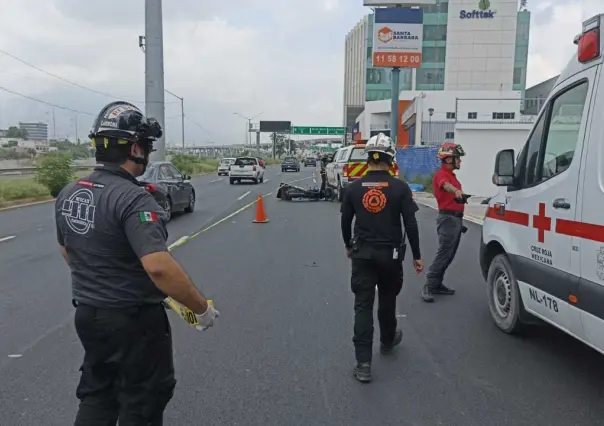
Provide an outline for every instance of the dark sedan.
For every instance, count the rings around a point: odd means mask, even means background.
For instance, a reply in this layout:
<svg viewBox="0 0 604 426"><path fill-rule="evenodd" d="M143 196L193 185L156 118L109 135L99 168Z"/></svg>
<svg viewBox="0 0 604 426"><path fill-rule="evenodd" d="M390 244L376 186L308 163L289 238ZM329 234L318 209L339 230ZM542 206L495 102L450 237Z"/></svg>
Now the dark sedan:
<svg viewBox="0 0 604 426"><path fill-rule="evenodd" d="M293 171L299 172L300 170L300 164L297 159L296 157L286 157L283 161L281 169L282 169L282 172Z"/></svg>
<svg viewBox="0 0 604 426"><path fill-rule="evenodd" d="M306 157L304 160L304 165L305 167L310 166L316 167L317 163L317 159L314 157Z"/></svg>
<svg viewBox="0 0 604 426"><path fill-rule="evenodd" d="M188 213L192 213L195 207L196 197L195 190L190 181L191 177L180 172L172 163L163 161L150 163L145 173L137 178L154 197L160 206L164 209L169 220L174 212L181 211Z"/></svg>

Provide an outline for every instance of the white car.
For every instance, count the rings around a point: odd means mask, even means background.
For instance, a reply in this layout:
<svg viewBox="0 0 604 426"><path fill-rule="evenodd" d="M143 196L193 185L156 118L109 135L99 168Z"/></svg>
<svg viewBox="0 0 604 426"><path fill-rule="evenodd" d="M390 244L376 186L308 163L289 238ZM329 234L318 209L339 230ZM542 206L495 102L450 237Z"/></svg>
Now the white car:
<svg viewBox="0 0 604 426"><path fill-rule="evenodd" d="M264 176L264 169L260 164L258 158L252 157L237 157L233 164L229 166L229 178L230 184L238 183L244 180L252 180L255 184L263 182Z"/></svg>
<svg viewBox="0 0 604 426"><path fill-rule="evenodd" d="M539 115L524 147L518 155L509 149L500 151L496 156L493 182L501 191L490 199L483 227L479 259L486 286L490 314L497 326L506 333L518 332L537 318L558 328L604 354L604 194L604 157L603 153L604 115L604 36L601 30L604 15L597 15L583 23L583 31L575 40L577 51L558 79Z"/></svg>
<svg viewBox="0 0 604 426"><path fill-rule="evenodd" d="M234 158L225 158L221 159L219 164L218 167L217 172L219 176L225 175L225 176L229 175L229 166L233 164L234 163L236 159Z"/></svg>

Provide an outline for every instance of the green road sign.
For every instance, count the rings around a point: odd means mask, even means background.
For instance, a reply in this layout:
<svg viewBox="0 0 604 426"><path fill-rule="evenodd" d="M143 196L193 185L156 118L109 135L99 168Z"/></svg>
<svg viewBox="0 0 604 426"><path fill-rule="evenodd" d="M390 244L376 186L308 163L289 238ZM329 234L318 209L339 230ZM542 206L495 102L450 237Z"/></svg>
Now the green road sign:
<svg viewBox="0 0 604 426"><path fill-rule="evenodd" d="M298 126L293 126L291 129L291 133L297 135L346 135L346 127L310 127L306 126L302 127Z"/></svg>

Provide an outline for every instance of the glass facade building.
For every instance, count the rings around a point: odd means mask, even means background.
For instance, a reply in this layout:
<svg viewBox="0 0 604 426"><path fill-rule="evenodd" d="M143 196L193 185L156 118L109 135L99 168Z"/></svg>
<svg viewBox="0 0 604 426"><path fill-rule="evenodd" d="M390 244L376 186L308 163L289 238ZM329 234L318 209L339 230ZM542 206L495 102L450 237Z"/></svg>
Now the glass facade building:
<svg viewBox="0 0 604 426"><path fill-rule="evenodd" d="M445 70L446 64L449 4L449 0L437 0L437 5L421 6L424 10L424 16L422 66L416 70L408 69L401 69L400 90L407 90L430 91L445 90ZM391 71L387 68L372 68L372 55L373 13L368 18L367 38L365 42L366 47L365 68L365 101L387 100L391 98ZM526 79L530 22L530 11L519 11L517 16L516 35L513 81L513 90L525 91Z"/></svg>

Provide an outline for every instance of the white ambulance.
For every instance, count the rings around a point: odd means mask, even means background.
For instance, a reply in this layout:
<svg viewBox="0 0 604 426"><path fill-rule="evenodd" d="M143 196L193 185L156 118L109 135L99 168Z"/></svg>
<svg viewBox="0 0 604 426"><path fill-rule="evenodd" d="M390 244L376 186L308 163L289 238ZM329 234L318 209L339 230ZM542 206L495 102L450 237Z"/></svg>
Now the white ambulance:
<svg viewBox="0 0 604 426"><path fill-rule="evenodd" d="M501 150L496 157L493 183L502 190L490 200L483 227L480 254L481 268L487 284L490 313L499 328L508 333L517 332L538 318L559 328L604 354L604 73L603 58L604 36L601 30L604 19L603 13L584 22L582 33L575 38L577 53L560 76L541 111L524 147L516 157L513 150Z"/></svg>

